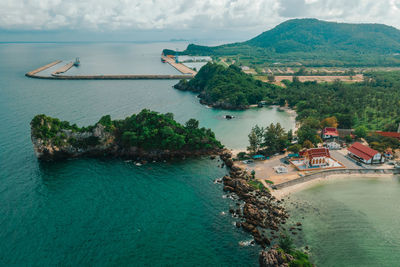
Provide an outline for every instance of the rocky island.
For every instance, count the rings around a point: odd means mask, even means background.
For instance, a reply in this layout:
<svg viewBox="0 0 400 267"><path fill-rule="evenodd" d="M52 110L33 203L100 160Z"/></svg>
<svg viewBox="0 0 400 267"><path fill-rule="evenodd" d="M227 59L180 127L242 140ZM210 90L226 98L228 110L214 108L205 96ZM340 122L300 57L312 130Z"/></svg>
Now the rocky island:
<svg viewBox="0 0 400 267"><path fill-rule="evenodd" d="M106 156L145 160L155 160L179 158L214 154L218 154L223 148L220 142L215 138L215 134L209 129L199 127L199 122L192 118L183 125L175 121L172 113L162 114L145 109L122 120L112 120L109 115L104 116L94 125L86 127L78 127L77 125L41 114L34 117L31 122L31 137L36 155L39 159L47 161L85 156L94 157L102 157Z"/></svg>

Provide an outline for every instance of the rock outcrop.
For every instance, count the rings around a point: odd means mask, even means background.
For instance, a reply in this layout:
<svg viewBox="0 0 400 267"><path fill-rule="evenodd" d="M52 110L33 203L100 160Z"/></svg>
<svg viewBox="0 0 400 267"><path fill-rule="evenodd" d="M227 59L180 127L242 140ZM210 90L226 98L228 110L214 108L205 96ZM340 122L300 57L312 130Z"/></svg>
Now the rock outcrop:
<svg viewBox="0 0 400 267"><path fill-rule="evenodd" d="M279 249L276 245L269 250L267 251L261 251L259 255L259 263L260 267L288 267L290 262L294 260L294 257L291 255L286 253L281 249Z"/></svg>

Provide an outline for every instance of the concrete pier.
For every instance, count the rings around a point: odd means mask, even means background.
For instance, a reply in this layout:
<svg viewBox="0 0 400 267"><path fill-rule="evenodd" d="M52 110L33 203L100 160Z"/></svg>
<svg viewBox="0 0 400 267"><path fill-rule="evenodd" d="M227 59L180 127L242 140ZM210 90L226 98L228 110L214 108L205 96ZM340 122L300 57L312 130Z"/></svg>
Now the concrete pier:
<svg viewBox="0 0 400 267"><path fill-rule="evenodd" d="M55 61L46 65L36 69L27 73L27 74L25 75L30 77L34 75L51 67L62 62L61 60L56 60L58 61Z"/></svg>
<svg viewBox="0 0 400 267"><path fill-rule="evenodd" d="M74 66L74 63L72 62L69 63L59 69L52 73L52 75L56 75L58 74L67 72L68 70Z"/></svg>
<svg viewBox="0 0 400 267"><path fill-rule="evenodd" d="M165 61L176 69L183 74L189 74L194 76L198 73L197 72L191 69L183 64L179 63L176 63L174 59L168 57L162 56L162 60L163 58Z"/></svg>

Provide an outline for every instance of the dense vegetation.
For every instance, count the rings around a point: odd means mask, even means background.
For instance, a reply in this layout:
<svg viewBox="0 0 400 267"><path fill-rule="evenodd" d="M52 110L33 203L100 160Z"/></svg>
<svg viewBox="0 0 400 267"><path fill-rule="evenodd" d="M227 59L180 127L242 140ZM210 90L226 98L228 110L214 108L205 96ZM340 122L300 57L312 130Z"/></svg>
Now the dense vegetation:
<svg viewBox="0 0 400 267"><path fill-rule="evenodd" d="M278 102L286 101L290 107L295 107L298 114L297 119L301 121L308 118L314 118L320 120L333 116L337 118L339 128L347 128L356 127L362 125L371 130L375 130L396 131L400 120L400 72L376 72L367 74L365 81L361 83L344 84L340 82L320 84L313 82L307 82L303 83L296 81L286 83L286 88L279 88L276 95Z"/></svg>
<svg viewBox="0 0 400 267"><path fill-rule="evenodd" d="M271 155L276 153L281 152L291 143L293 136L292 130L285 132L284 128L279 123L275 124L271 124L265 128L257 126L253 127L249 135L249 144L248 151L252 154L261 153L265 155Z"/></svg>
<svg viewBox="0 0 400 267"><path fill-rule="evenodd" d="M199 122L193 118L187 121L185 125L181 125L173 119L173 114L169 113L165 114L160 114L156 112L144 109L139 114L135 114L122 120L112 120L109 115L103 116L96 125L92 126L79 128L77 125L71 125L67 122L41 114L34 117L31 123L32 129L32 134L35 138L39 138L47 142L51 141L54 144L58 145L69 144L74 146L83 147L93 146L99 144L99 138L86 133L93 131L99 123L103 125L108 133L115 138L116 143L122 147L136 147L148 150L154 149L175 150L205 150L222 148L221 142L217 141L213 132L209 129L199 128Z"/></svg>
<svg viewBox="0 0 400 267"><path fill-rule="evenodd" d="M208 63L207 65L203 66L195 77L189 81L185 80L182 80L174 87L181 90L187 90L199 93L203 103L218 107L229 109L241 109L246 108L247 105L256 104L263 100L272 103L268 96L269 94L276 86L256 80L250 75L243 73L239 67L232 65L227 68L214 63Z"/></svg>
<svg viewBox="0 0 400 267"><path fill-rule="evenodd" d="M272 29L263 33L248 41L212 47L202 46L192 44L188 46L184 54L220 56L230 56L241 62L251 65L280 62L289 65L295 65L299 63L310 66L389 66L400 65L400 31L393 27L380 24L354 24L327 22L314 19L295 19L284 22Z"/></svg>

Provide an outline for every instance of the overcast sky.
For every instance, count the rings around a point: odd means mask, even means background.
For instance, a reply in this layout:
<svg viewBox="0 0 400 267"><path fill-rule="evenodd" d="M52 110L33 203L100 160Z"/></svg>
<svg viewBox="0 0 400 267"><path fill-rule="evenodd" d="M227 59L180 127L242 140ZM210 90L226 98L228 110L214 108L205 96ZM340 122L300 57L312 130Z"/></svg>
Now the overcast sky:
<svg viewBox="0 0 400 267"><path fill-rule="evenodd" d="M73 36L77 39L81 38L130 41L141 40L160 40L169 37L174 38L197 39L228 39L235 40L246 39L267 30L288 19L305 17L342 22L358 22L383 23L400 28L400 0L0 0L0 41L31 40L41 40L62 39L66 36Z"/></svg>

